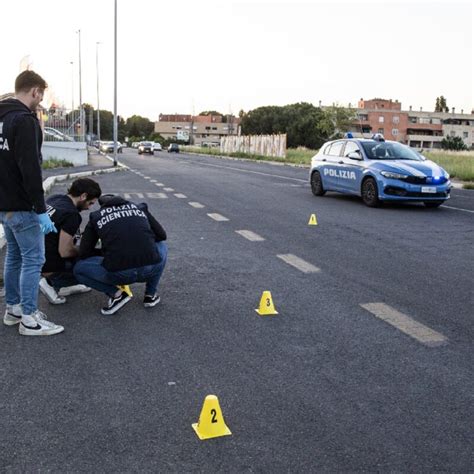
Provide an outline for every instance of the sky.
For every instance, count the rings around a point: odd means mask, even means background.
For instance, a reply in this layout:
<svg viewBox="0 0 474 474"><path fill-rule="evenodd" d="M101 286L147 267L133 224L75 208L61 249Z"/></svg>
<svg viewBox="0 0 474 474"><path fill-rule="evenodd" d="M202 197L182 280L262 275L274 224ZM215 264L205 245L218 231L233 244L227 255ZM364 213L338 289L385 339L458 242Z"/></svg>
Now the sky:
<svg viewBox="0 0 474 474"><path fill-rule="evenodd" d="M473 36L474 10L472 1L434 1L420 0L393 2L374 1L262 0L117 0L118 24L118 114L126 118L136 113L157 121L160 113L196 114L204 110L215 110L226 114L268 105L282 105L304 101L317 104L355 105L360 98L369 99L377 97L402 101L402 109L433 110L436 96L445 95L449 107L470 112L474 107L474 44ZM32 69L44 77L50 86L47 102L55 101L69 108L79 103L79 36L76 31L81 30L82 101L97 106L97 82L96 49L99 54L99 93L101 109L113 110L114 86L114 0L82 0L78 2L54 0L32 1L1 0L0 14L2 45L0 68L0 94L12 91L23 58L27 57Z"/></svg>

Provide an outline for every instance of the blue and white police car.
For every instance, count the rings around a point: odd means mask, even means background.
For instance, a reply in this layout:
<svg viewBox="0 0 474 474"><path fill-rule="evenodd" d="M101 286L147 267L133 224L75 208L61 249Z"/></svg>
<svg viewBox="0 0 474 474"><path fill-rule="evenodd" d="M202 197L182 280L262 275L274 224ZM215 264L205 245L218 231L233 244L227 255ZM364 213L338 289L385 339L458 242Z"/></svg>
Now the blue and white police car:
<svg viewBox="0 0 474 474"><path fill-rule="evenodd" d="M382 135L376 134L370 139L357 139L348 134L348 138L327 142L312 159L310 182L313 195L322 196L328 191L334 191L361 196L363 201L367 206L376 207L383 201L421 201L428 207L438 207L450 197L451 184L448 173L434 162L426 159L419 153L407 146L395 141L385 141Z"/></svg>

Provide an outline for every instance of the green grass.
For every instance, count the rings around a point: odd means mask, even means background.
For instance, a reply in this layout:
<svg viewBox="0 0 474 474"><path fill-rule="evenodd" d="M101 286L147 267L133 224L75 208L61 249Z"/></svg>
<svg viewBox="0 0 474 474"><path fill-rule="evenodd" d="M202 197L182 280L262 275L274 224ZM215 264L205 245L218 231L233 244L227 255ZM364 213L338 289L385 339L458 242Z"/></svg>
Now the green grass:
<svg viewBox="0 0 474 474"><path fill-rule="evenodd" d="M49 159L51 160L47 160L42 163L42 168L45 169L50 169L68 167L73 167L72 163L66 160L62 159L63 160L53 159Z"/></svg>
<svg viewBox="0 0 474 474"><path fill-rule="evenodd" d="M184 151L188 151L194 153L216 156L229 156L231 157L248 159L260 161L271 161L275 162L308 165L311 163L311 157L315 155L317 151L311 150L304 148L292 149L288 149L286 158L273 157L258 155L253 155L239 152L235 153L224 154L220 152L219 148L205 148L185 146L187 147L182 147Z"/></svg>
<svg viewBox="0 0 474 474"><path fill-rule="evenodd" d="M442 167L449 173L451 177L464 181L474 181L474 152L453 152L445 151L441 152L424 152L423 155L427 158L435 162Z"/></svg>
<svg viewBox="0 0 474 474"><path fill-rule="evenodd" d="M432 160L441 166L449 173L451 177L463 181L474 181L474 152L469 151L465 152L434 151L423 153L426 158ZM257 160L306 165L311 165L311 159L318 151L301 147L294 149L288 149L286 158L269 157L242 153L235 153L227 154L227 156ZM219 156L223 155L218 148L183 147L185 151L189 151L195 153ZM468 184L464 187L467 189L474 189L474 183Z"/></svg>

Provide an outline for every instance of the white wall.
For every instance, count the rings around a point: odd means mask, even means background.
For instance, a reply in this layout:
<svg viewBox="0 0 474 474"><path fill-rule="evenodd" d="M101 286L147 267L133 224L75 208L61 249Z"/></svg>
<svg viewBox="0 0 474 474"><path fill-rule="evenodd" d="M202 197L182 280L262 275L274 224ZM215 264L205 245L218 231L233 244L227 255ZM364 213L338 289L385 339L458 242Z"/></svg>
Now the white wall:
<svg viewBox="0 0 474 474"><path fill-rule="evenodd" d="M43 162L51 159L64 160L71 162L75 166L79 166L88 165L87 143L83 142L43 142L42 150Z"/></svg>

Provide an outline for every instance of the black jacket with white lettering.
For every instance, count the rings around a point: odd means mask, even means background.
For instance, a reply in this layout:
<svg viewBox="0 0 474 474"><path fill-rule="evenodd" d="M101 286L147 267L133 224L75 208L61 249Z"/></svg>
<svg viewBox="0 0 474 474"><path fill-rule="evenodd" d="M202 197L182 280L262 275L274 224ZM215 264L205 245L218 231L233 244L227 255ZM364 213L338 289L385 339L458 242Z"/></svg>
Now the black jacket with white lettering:
<svg viewBox="0 0 474 474"><path fill-rule="evenodd" d="M39 214L46 212L42 182L41 161L42 132L36 114L20 101L16 99L6 99L0 102L0 211L34 211Z"/></svg>
<svg viewBox="0 0 474 474"><path fill-rule="evenodd" d="M104 257L103 265L107 270L112 272L159 263L161 258L156 248L155 242L166 240L166 232L154 217L150 214L146 203L135 204L118 197L111 199L97 211L92 212L81 240L79 255L81 259L96 255L95 247L99 239L101 240L102 252Z"/></svg>

